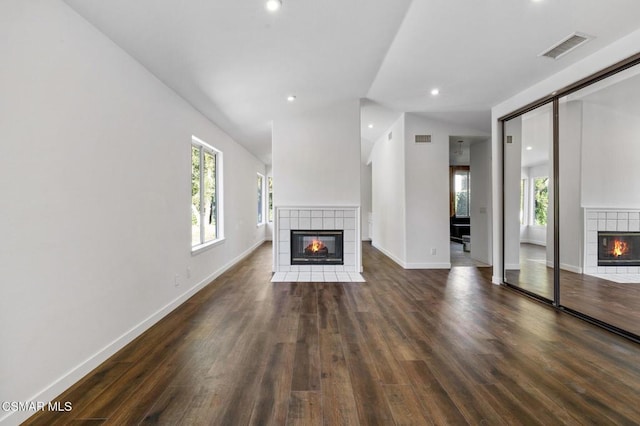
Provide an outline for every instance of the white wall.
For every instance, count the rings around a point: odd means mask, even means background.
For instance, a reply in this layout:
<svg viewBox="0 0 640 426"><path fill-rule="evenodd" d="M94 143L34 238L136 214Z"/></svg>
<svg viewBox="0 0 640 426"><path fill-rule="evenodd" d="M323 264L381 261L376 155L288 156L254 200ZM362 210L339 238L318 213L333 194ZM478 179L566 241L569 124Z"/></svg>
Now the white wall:
<svg viewBox="0 0 640 426"><path fill-rule="evenodd" d="M363 241L371 239L370 230L369 217L372 211L372 169L371 165L361 164L360 168L361 170L361 238Z"/></svg>
<svg viewBox="0 0 640 426"><path fill-rule="evenodd" d="M405 268L450 268L449 217L449 135L478 135L475 131L414 114L406 113L392 125L375 144L372 153L372 175L374 224L373 241L374 245ZM433 142L426 144L415 144L415 134L430 134ZM488 243L479 237L478 244L482 246ZM388 140L389 131L394 136Z"/></svg>
<svg viewBox="0 0 640 426"><path fill-rule="evenodd" d="M98 365L264 239L264 228L255 228L255 175L266 171L263 165L62 2L7 0L0 3L0 48L3 64L0 69L0 194L3 204L0 223L0 268L2 272L1 323L0 401L48 401ZM224 152L225 242L193 257L190 251L190 142L193 134ZM34 413L20 412L0 422L14 425ZM176 273L180 286L174 286Z"/></svg>
<svg viewBox="0 0 640 426"><path fill-rule="evenodd" d="M586 207L640 208L640 168L638 164L637 146L640 139L640 122L637 115L631 115L626 111L619 111L608 105L602 105L585 100L583 107L582 200L582 205Z"/></svg>
<svg viewBox="0 0 640 426"><path fill-rule="evenodd" d="M471 258L486 264L491 264L492 260L491 255L491 225L491 145L490 140L488 137L486 141L478 142L471 144L470 149L470 175L471 235Z"/></svg>
<svg viewBox="0 0 640 426"><path fill-rule="evenodd" d="M405 209L404 118L404 113L375 143L371 154L372 164L372 200L373 224L372 245L400 264L404 264L406 260L406 224ZM393 137L389 140L388 135L391 131Z"/></svg>
<svg viewBox="0 0 640 426"><path fill-rule="evenodd" d="M512 143L504 143L504 194L505 216L504 230L505 234L505 261L506 269L513 270L519 269L520 236L520 222L519 218L520 200L520 188L522 153L522 117L517 117L505 123L505 132L507 137L511 136Z"/></svg>
<svg viewBox="0 0 640 426"><path fill-rule="evenodd" d="M498 119L503 116L529 103L546 96L551 93L628 57L638 52L638 47L640 43L640 29L634 32L546 79L517 94L492 108L492 149L494 154L492 163L493 179L493 194L500 194L503 188L501 178L502 157L501 153L502 135ZM502 272L502 202L501 197L493 197L493 239L496 243L493 247L494 270L492 281L497 284L501 282Z"/></svg>
<svg viewBox="0 0 640 426"><path fill-rule="evenodd" d="M559 180L560 214L560 265L562 269L568 270L578 273L582 273L583 263L583 246L584 232L583 228L584 214L581 205L581 189L582 167L581 163L582 141L582 103L577 101L559 103L559 164L561 176Z"/></svg>
<svg viewBox="0 0 640 426"><path fill-rule="evenodd" d="M294 117L274 121L272 137L272 159L274 182L278 189L274 193L274 206L360 206L360 102L356 99L333 105L324 109L305 112Z"/></svg>
<svg viewBox="0 0 640 426"><path fill-rule="evenodd" d="M449 135L473 135L472 131L455 128L455 126L425 117L407 113L405 117L405 176L406 184L407 268L450 268L450 229L449 206ZM415 134L430 134L432 142L415 144ZM431 253L435 248L435 254Z"/></svg>

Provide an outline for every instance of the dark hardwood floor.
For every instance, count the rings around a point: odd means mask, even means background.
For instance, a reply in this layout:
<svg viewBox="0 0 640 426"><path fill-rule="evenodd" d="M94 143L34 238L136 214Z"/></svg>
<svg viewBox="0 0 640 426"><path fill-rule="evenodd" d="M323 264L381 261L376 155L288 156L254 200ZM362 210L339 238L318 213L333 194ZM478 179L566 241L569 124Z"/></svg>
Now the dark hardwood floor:
<svg viewBox="0 0 640 426"><path fill-rule="evenodd" d="M527 424L640 424L640 346L490 282L491 268L460 267L449 270L403 270L368 244L364 244L365 283L270 283L271 244L265 244L59 397L58 401L72 401L71 413L40 413L26 423L33 425L83 424L290 425Z"/></svg>
<svg viewBox="0 0 640 426"><path fill-rule="evenodd" d="M640 336L640 283L619 283L588 275L560 270L560 303L564 306L634 334ZM537 246L530 244L520 244L520 270L507 270L505 281L553 301L554 285L553 268L547 267L545 247Z"/></svg>

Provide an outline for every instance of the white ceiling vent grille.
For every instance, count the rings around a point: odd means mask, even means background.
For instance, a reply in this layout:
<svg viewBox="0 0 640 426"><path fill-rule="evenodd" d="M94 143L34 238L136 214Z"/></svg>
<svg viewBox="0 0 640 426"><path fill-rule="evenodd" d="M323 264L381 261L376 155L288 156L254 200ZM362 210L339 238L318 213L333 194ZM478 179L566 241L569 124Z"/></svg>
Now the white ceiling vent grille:
<svg viewBox="0 0 640 426"><path fill-rule="evenodd" d="M431 135L415 135L415 143L431 143Z"/></svg>
<svg viewBox="0 0 640 426"><path fill-rule="evenodd" d="M593 37L577 32L570 35L539 55L540 56L548 57L553 59L557 59L561 57L585 43Z"/></svg>

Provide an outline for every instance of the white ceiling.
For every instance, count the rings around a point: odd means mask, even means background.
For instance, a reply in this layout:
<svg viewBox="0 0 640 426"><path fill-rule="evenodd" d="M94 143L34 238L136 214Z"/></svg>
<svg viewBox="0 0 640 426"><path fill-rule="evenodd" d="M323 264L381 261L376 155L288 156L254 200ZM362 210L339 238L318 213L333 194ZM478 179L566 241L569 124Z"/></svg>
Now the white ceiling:
<svg viewBox="0 0 640 426"><path fill-rule="evenodd" d="M417 0L284 0L282 9L274 14L265 11L264 0L193 0L182 2L167 0L65 0L71 7L135 58L160 79L264 162L270 163L271 143L270 122L301 111L325 107L344 99L365 98L361 115L363 141L374 141L403 111L422 113L487 133L490 129L490 107L640 27L640 0L457 0L453 1ZM575 31L595 36L593 40L558 60L538 57L541 52ZM291 93L297 96L296 102L288 103L285 97ZM434 86L442 92L436 98L429 94Z"/></svg>

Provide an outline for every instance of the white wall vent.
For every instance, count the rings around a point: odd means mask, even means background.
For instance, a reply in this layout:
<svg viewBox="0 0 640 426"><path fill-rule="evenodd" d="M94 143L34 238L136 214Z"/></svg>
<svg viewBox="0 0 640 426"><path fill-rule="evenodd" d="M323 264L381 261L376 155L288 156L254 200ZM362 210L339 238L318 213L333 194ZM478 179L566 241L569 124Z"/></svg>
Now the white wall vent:
<svg viewBox="0 0 640 426"><path fill-rule="evenodd" d="M392 140L392 132L389 132L388 135L388 140Z"/></svg>
<svg viewBox="0 0 640 426"><path fill-rule="evenodd" d="M415 143L431 143L431 135L415 135Z"/></svg>
<svg viewBox="0 0 640 426"><path fill-rule="evenodd" d="M561 57L585 43L591 39L592 37L585 34L576 32L568 36L548 49L543 52L538 56L548 57L553 59L557 59Z"/></svg>

